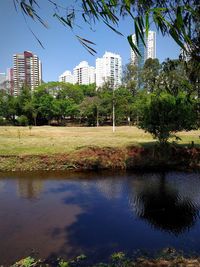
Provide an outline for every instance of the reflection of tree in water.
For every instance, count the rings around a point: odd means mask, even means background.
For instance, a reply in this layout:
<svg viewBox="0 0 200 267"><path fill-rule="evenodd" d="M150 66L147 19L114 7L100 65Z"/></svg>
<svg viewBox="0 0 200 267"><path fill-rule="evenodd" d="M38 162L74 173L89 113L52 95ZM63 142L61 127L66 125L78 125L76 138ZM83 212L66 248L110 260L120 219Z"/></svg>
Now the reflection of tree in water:
<svg viewBox="0 0 200 267"><path fill-rule="evenodd" d="M130 204L134 210L135 213L141 218L148 221L154 227L162 230L176 234L182 233L192 227L198 215L198 208L192 200L188 198L184 198L178 190L178 189L168 182L166 180L165 174L161 174L156 177L152 177L148 180L144 178L144 179L130 181L130 188L129 186L130 194Z"/></svg>
<svg viewBox="0 0 200 267"><path fill-rule="evenodd" d="M34 199L38 198L41 192L42 192L43 186L43 181L40 179L31 179L28 177L27 177L23 179L18 179L17 188L18 194L21 198Z"/></svg>

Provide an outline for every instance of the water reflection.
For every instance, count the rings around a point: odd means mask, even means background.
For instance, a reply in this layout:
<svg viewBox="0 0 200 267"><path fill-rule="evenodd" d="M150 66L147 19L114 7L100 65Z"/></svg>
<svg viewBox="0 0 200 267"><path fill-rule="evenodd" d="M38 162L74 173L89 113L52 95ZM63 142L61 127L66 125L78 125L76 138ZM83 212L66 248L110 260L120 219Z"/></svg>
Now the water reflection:
<svg viewBox="0 0 200 267"><path fill-rule="evenodd" d="M200 233L199 211L200 207L200 176L194 173L190 174L170 172L171 173L125 173L121 174L105 173L75 173L71 174L61 173L4 174L0 174L0 265L10 260L10 264L20 257L28 256L31 250L37 251L39 257L72 257L84 253L100 261L106 258L115 251L121 251L132 252L138 250L156 251L169 246L186 251L193 250L200 253L200 244L197 237Z"/></svg>
<svg viewBox="0 0 200 267"><path fill-rule="evenodd" d="M31 179L27 176L26 178L22 178L18 179L17 184L17 190L18 194L21 198L34 199L39 198L39 196L41 193L43 189L43 181L40 179Z"/></svg>
<svg viewBox="0 0 200 267"><path fill-rule="evenodd" d="M176 234L180 234L184 232L189 230L194 224L199 213L199 203L196 203L194 197L191 193L187 193L190 188L196 187L198 191L198 195L199 197L200 180L196 180L194 184L191 186L191 181L187 180L184 181L184 187L178 187L176 182L174 183L168 179L167 175L163 173L164 174L154 175L151 177L145 177L145 175L140 179L136 179L129 181L129 201L131 206L133 210L140 218L145 220L157 229L159 229L170 232Z"/></svg>

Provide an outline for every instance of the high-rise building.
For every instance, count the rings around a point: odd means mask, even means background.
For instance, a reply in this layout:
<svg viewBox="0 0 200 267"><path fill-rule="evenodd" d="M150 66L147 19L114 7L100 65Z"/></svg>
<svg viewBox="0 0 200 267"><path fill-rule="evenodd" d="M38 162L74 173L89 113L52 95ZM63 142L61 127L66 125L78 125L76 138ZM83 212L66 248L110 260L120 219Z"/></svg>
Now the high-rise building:
<svg viewBox="0 0 200 267"><path fill-rule="evenodd" d="M95 82L95 68L89 65L87 61L81 61L73 70L73 74L74 84L83 84L87 85Z"/></svg>
<svg viewBox="0 0 200 267"><path fill-rule="evenodd" d="M121 83L122 73L122 61L120 55L109 52L105 52L105 53L102 58L97 58L96 61L96 84L97 88L100 87L102 87L105 82L109 82L111 87L114 88L115 88L119 87Z"/></svg>
<svg viewBox="0 0 200 267"><path fill-rule="evenodd" d="M145 33L144 35L144 39L146 46L143 43L140 37L138 41L138 49L141 55L141 56L135 54L135 53L131 48L131 59L132 63L136 65L140 68L142 68L143 67L145 62L148 58L152 58L152 59L156 58L156 32L152 31L150 31L148 32L148 36L147 38ZM135 45L136 43L136 36L134 33L132 36L132 40Z"/></svg>
<svg viewBox="0 0 200 267"><path fill-rule="evenodd" d="M6 73L0 73L0 90L7 91L8 91L7 88L8 90L7 86L8 88L8 83L6 77Z"/></svg>
<svg viewBox="0 0 200 267"><path fill-rule="evenodd" d="M6 73L0 73L0 86L2 86L6 80Z"/></svg>
<svg viewBox="0 0 200 267"><path fill-rule="evenodd" d="M7 71L7 76L8 90L10 95L13 95L14 93L14 81L13 72L13 68L8 68Z"/></svg>
<svg viewBox="0 0 200 267"><path fill-rule="evenodd" d="M73 76L71 72L72 71L66 70L64 73L59 76L59 82L64 82L73 84L74 83L73 78Z"/></svg>
<svg viewBox="0 0 200 267"><path fill-rule="evenodd" d="M14 95L18 95L23 85L30 87L31 90L34 90L34 88L40 85L42 80L42 72L41 63L37 55L35 55L31 52L27 51L22 52L24 53L15 54L13 57L13 67L14 87Z"/></svg>

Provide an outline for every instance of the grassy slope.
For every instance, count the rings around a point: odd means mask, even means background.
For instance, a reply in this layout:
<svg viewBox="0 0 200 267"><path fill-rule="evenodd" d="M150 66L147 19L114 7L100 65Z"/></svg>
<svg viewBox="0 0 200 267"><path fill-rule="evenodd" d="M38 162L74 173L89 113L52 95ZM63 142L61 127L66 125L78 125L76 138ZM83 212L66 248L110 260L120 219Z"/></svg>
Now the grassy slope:
<svg viewBox="0 0 200 267"><path fill-rule="evenodd" d="M122 127L117 127L115 133L112 133L112 127L61 127L49 127L51 126L33 127L30 132L29 127L4 127L0 126L0 155L30 155L64 153L72 152L81 148L90 146L107 147L123 147L133 145L140 146L149 144L147 143L155 142L150 135L135 127L130 127L126 126ZM200 138L199 140L200 131L192 131L188 132L182 132L178 135L183 139L178 143L189 144L192 140L196 144L200 145Z"/></svg>

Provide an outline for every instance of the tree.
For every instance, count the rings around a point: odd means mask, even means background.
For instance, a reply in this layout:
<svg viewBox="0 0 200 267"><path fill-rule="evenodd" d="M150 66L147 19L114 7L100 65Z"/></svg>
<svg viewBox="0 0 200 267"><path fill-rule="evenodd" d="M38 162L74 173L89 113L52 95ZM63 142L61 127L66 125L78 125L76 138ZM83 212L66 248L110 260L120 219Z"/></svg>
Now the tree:
<svg viewBox="0 0 200 267"><path fill-rule="evenodd" d="M97 94L100 99L100 102L99 117L101 117L102 122L107 122L108 120L109 124L112 120L113 128L113 132L115 129L115 102L114 89L111 85L110 81L106 81L101 88L98 88Z"/></svg>
<svg viewBox="0 0 200 267"><path fill-rule="evenodd" d="M86 118L88 126L99 126L99 112L100 104L101 104L100 100L98 96L94 96L92 97L85 97L83 101L80 105L79 107L80 109L80 113L82 117Z"/></svg>
<svg viewBox="0 0 200 267"><path fill-rule="evenodd" d="M168 92L170 94L176 95L180 92L183 91L187 93L187 94L191 94L192 92L192 88L186 73L184 65L182 61L178 60L179 59L173 60L168 59L162 63L161 67L160 74L157 78L156 87L159 92L164 91Z"/></svg>
<svg viewBox="0 0 200 267"><path fill-rule="evenodd" d="M40 86L38 89L34 91L33 100L34 105L35 109L37 112L37 116L40 120L40 124L47 123L49 124L51 119L53 118L53 111L52 106L53 108L53 103L54 97L51 95L50 95L48 90L44 88L40 88Z"/></svg>
<svg viewBox="0 0 200 267"><path fill-rule="evenodd" d="M83 92L84 96L92 97L96 96L97 92L96 91L96 84L91 84L87 85L81 85L79 86Z"/></svg>
<svg viewBox="0 0 200 267"><path fill-rule="evenodd" d="M173 0L175 1L165 0L149 1L143 0L139 1L125 0L120 1L116 0L99 0L95 1L91 0L83 0L78 3L78 10L77 7L77 2L71 3L66 7L61 6L56 0L47 0L52 6L53 16L61 22L65 26L73 30L77 24L75 19L82 17L83 21L91 26L100 21L117 33L123 35L118 29L120 18L127 16L133 19L137 42L137 44L140 37L143 43L145 43L144 33L143 29L146 28L146 35L148 32L151 22L153 22L157 28L163 35L168 34L185 50L184 43L186 43L191 47L191 37L195 37L198 36L199 15L199 1L195 0ZM20 9L23 13L25 15L35 20L37 20L45 26L47 25L39 14L40 8L38 4L39 0L14 0L15 7ZM75 34L76 37L81 44L92 54L96 52L92 46L94 43L86 39ZM127 37L127 38L131 46L135 53L140 54L137 45L133 44L131 35ZM195 49L193 49L193 53L195 53ZM192 34L196 32L198 34Z"/></svg>
<svg viewBox="0 0 200 267"><path fill-rule="evenodd" d="M126 121L126 122L130 123L130 119L132 110L132 106L134 98L131 92L129 92L126 88L122 88L122 87L115 90L115 104L116 122L118 124L120 124Z"/></svg>
<svg viewBox="0 0 200 267"><path fill-rule="evenodd" d="M54 99L52 103L52 107L53 117L57 119L58 123L61 124L62 119L66 119L64 118L69 117L77 115L78 111L78 107L74 102L72 99L68 98L66 99Z"/></svg>
<svg viewBox="0 0 200 267"><path fill-rule="evenodd" d="M146 101L140 107L140 115L138 125L143 129L151 134L154 138L158 139L160 143L165 144L170 137L176 137L174 134L179 131L183 130L188 131L197 128L197 122L196 101L191 97L182 92L175 96L168 93L163 92L160 94L152 94L146 97Z"/></svg>
<svg viewBox="0 0 200 267"><path fill-rule="evenodd" d="M157 59L148 58L145 62L144 66L141 72L141 77L143 85L144 88L149 92L153 92L155 89L157 80L159 76L160 69L161 67L158 59L156 58Z"/></svg>
<svg viewBox="0 0 200 267"><path fill-rule="evenodd" d="M127 64L126 64L123 71L123 75L122 79L123 85L124 86L133 94L131 95L135 95L137 91L137 81L138 69L136 65L129 63Z"/></svg>

